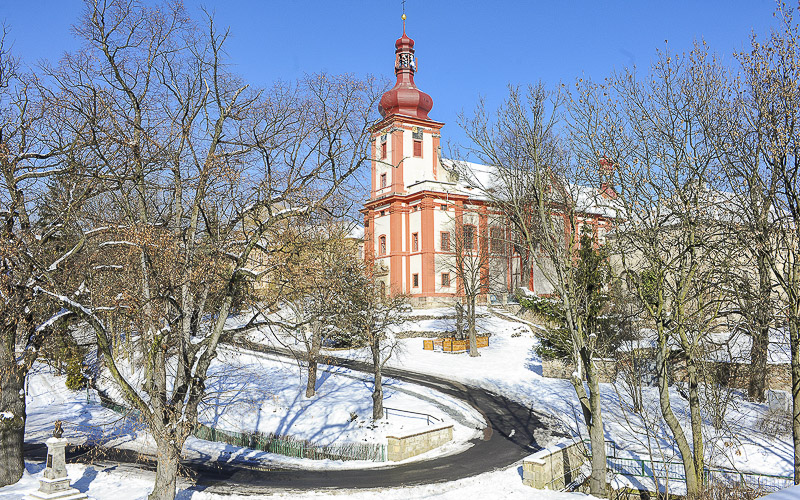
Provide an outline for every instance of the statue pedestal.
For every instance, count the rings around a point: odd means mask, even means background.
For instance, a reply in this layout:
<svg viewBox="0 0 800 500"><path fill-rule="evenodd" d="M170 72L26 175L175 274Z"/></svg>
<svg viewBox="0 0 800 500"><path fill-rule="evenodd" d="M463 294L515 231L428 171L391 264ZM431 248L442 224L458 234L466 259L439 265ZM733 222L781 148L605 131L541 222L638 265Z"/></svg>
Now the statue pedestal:
<svg viewBox="0 0 800 500"><path fill-rule="evenodd" d="M46 442L48 449L47 461L43 476L40 480L40 486L38 490L26 496L24 500L79 500L88 499L87 495L70 486L70 482L67 473L65 465L65 448L67 444L67 439L51 437Z"/></svg>

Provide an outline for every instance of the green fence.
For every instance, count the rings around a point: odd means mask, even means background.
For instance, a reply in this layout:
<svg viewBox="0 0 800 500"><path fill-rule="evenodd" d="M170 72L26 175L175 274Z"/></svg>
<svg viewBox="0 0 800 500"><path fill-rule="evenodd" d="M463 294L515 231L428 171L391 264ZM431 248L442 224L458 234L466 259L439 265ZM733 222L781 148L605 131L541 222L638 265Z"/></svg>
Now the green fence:
<svg viewBox="0 0 800 500"><path fill-rule="evenodd" d="M323 445L289 436L276 435L271 433L223 431L203 424L198 423L192 434L199 439L217 442L298 458L304 458L318 460L328 459L333 460L361 460L383 462L387 460L386 445L378 443L344 443L329 445ZM141 420L138 412L107 400L101 400L101 405L119 413L125 413L135 421Z"/></svg>
<svg viewBox="0 0 800 500"><path fill-rule="evenodd" d="M610 471L625 476L652 478L662 481L668 480L685 481L685 473L682 462L671 460L646 459L626 457L621 457L615 443L607 440L606 444L607 462ZM762 474L750 472L745 472L722 467L704 467L704 475L707 483L720 484L731 486L739 485L759 491L772 492L787 488L794 485L793 476ZM591 455L589 439L584 441L590 457Z"/></svg>
<svg viewBox="0 0 800 500"><path fill-rule="evenodd" d="M346 443L330 445L322 445L288 436L277 435L270 433L243 433L232 431L222 431L199 423L193 433L196 438L210 441L214 441L292 457L319 460L325 459L338 460L349 460L386 461L386 446L378 443Z"/></svg>

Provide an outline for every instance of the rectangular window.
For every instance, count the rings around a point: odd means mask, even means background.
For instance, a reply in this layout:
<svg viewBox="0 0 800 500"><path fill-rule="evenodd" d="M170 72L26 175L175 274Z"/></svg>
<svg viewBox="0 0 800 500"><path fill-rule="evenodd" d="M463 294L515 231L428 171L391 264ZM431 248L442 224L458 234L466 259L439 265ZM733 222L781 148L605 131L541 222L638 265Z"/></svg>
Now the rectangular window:
<svg viewBox="0 0 800 500"><path fill-rule="evenodd" d="M475 227L472 225L463 225L463 246L465 250L470 251L474 248Z"/></svg>
<svg viewBox="0 0 800 500"><path fill-rule="evenodd" d="M422 156L422 141L420 140L414 140L413 143L413 156L416 157L421 158Z"/></svg>
<svg viewBox="0 0 800 500"><path fill-rule="evenodd" d="M441 286L444 287L449 287L450 285L450 274L448 273L442 273L441 276Z"/></svg>
<svg viewBox="0 0 800 500"><path fill-rule="evenodd" d="M387 184L387 175L386 173L382 173L380 177L380 188L386 188Z"/></svg>
<svg viewBox="0 0 800 500"><path fill-rule="evenodd" d="M506 247L505 242L503 236L503 230L500 228L491 228L491 252L494 254L504 255L506 252Z"/></svg>
<svg viewBox="0 0 800 500"><path fill-rule="evenodd" d="M385 142L384 141L381 145L381 159L386 159L387 157L387 143Z"/></svg>
<svg viewBox="0 0 800 500"><path fill-rule="evenodd" d="M442 204L440 207L442 211L446 211L448 210L448 206L446 204Z"/></svg>
<svg viewBox="0 0 800 500"><path fill-rule="evenodd" d="M412 277L413 287L419 287L419 275L417 274L413 274Z"/></svg>
<svg viewBox="0 0 800 500"><path fill-rule="evenodd" d="M385 255L386 253L386 236L380 236L379 241L379 254L381 255Z"/></svg>
<svg viewBox="0 0 800 500"><path fill-rule="evenodd" d="M418 233L413 233L412 236L412 252L417 252L419 249L419 237Z"/></svg>
<svg viewBox="0 0 800 500"><path fill-rule="evenodd" d="M441 232L441 236L440 247L441 251L448 252L450 251L450 233L448 232Z"/></svg>

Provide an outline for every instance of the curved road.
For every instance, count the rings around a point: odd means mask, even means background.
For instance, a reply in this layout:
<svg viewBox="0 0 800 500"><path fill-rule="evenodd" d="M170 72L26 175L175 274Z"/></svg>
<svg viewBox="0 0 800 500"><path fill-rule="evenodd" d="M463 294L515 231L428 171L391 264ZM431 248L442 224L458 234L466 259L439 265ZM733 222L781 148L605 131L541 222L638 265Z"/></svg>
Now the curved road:
<svg viewBox="0 0 800 500"><path fill-rule="evenodd" d="M429 387L467 402L481 412L488 424L482 439L474 439L470 447L461 453L394 466L367 469L307 470L255 467L237 463L207 462L196 460L184 460L184 465L192 472L197 484L195 488L219 492L255 493L274 488L294 489L363 488L397 487L457 480L511 465L542 447L561 434L553 430L553 419L500 395L481 389L433 376L388 368L383 370L384 375L404 381ZM141 455L123 450L112 451L108 450L104 454L116 462L133 463L141 462ZM366 363L338 358L326 360L326 364L344 367L368 373L372 370ZM46 452L43 445L30 445L26 454L32 458L43 458ZM67 457L80 460L86 449L75 449ZM272 354L287 354L277 350L257 349Z"/></svg>

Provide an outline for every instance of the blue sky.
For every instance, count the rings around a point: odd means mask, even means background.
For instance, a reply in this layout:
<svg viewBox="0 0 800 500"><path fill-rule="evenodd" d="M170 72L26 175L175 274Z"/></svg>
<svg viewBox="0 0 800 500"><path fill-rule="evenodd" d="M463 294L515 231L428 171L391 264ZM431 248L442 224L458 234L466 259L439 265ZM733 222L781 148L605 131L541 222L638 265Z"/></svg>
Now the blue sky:
<svg viewBox="0 0 800 500"><path fill-rule="evenodd" d="M752 31L763 35L775 24L773 0L664 0L596 1L580 0L546 1L406 0L407 32L416 42L419 71L416 78L418 86L435 99L430 118L447 123L443 137L459 141L462 136L456 123L459 111L471 112L479 96L484 95L492 108L501 102L509 83L522 85L540 80L551 86L580 77L601 79L615 69L635 64L644 70L667 39L671 51L686 51L695 39L703 38L726 62L733 63L732 52L747 48ZM194 18L200 18L200 6L214 11L218 24L230 27L233 34L227 49L234 70L253 84L266 86L276 80L293 80L309 72L372 74L393 78L394 42L402 32L400 0L307 0L301 1L247 0L205 1L183 0ZM69 30L84 5L79 0L0 0L0 21L10 27L15 53L30 65L40 59L54 60L78 44Z"/></svg>

